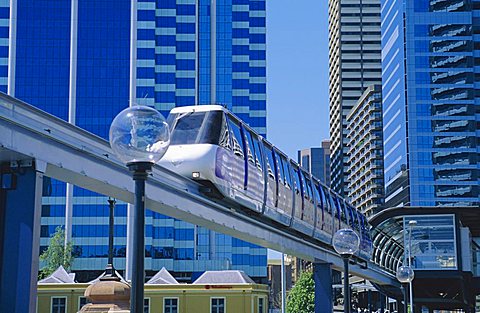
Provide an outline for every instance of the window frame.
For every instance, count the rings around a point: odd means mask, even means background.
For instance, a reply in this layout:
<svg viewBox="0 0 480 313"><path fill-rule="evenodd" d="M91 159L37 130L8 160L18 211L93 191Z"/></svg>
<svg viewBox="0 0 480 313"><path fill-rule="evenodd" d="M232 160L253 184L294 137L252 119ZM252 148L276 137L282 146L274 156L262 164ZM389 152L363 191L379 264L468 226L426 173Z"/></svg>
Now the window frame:
<svg viewBox="0 0 480 313"><path fill-rule="evenodd" d="M152 312L151 311L151 298L149 297L144 297L143 310L144 313L148 313ZM145 309L147 309L147 311L145 312ZM146 307L147 304L147 308Z"/></svg>
<svg viewBox="0 0 480 313"><path fill-rule="evenodd" d="M252 132L244 127L242 123L243 134L245 145L247 158L247 162L254 166L257 166L256 161L256 155L255 148L253 144Z"/></svg>
<svg viewBox="0 0 480 313"><path fill-rule="evenodd" d="M257 309L258 313L266 313L266 306L265 308L266 298L264 297L258 297L257 300ZM260 311L260 300L262 300L262 308Z"/></svg>
<svg viewBox="0 0 480 313"><path fill-rule="evenodd" d="M162 303L163 301L162 312L163 313L167 312L165 310L166 300L176 300L177 302L176 304L177 312L179 312L179 308L180 304L179 297L164 297Z"/></svg>
<svg viewBox="0 0 480 313"><path fill-rule="evenodd" d="M87 303L91 303L88 300L88 298L84 296L79 296L78 299L78 311L80 311L83 306L83 305L81 307L81 299L85 299L86 301L86 303L84 305L89 304Z"/></svg>
<svg viewBox="0 0 480 313"><path fill-rule="evenodd" d="M264 153L265 155L263 156L265 160L267 175L267 179L273 179L278 184L276 163L274 159L274 153L273 146L264 141L263 144Z"/></svg>
<svg viewBox="0 0 480 313"><path fill-rule="evenodd" d="M228 126L229 130L231 133L230 135L233 154L240 159L244 160L245 161L246 160L245 151L245 144L242 132L242 123L232 116L230 114L228 117ZM234 143L236 140L237 142L239 138L241 142L238 143L240 147L241 155L237 154L236 151ZM234 126L236 131L238 128L238 139L234 130Z"/></svg>
<svg viewBox="0 0 480 313"><path fill-rule="evenodd" d="M53 311L53 303L54 299L64 299L65 301L65 309L64 313L67 313L68 299L68 297L66 296L51 296L50 299L50 313L58 313Z"/></svg>
<svg viewBox="0 0 480 313"><path fill-rule="evenodd" d="M226 305L226 297L210 297L210 313L218 313L218 311L213 312L213 300L223 300L223 306L224 310L223 313L225 313L227 312Z"/></svg>

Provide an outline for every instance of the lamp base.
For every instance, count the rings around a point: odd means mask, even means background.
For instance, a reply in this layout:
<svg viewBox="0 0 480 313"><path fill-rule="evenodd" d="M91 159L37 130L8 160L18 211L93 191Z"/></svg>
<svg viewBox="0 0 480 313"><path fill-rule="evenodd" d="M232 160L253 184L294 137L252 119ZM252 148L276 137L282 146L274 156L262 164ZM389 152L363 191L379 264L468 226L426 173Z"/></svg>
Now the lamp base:
<svg viewBox="0 0 480 313"><path fill-rule="evenodd" d="M130 162L126 164L126 165L131 172L150 172L152 169L154 163L150 162Z"/></svg>

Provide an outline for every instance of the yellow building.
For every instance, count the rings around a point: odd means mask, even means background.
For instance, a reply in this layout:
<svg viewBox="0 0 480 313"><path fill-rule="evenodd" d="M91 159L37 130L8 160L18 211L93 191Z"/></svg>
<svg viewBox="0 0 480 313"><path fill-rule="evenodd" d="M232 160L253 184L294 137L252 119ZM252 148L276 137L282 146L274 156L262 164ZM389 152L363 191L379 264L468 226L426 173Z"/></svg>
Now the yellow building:
<svg viewBox="0 0 480 313"><path fill-rule="evenodd" d="M268 286L254 283L243 271L207 271L192 284L180 284L164 268L145 284L145 312L154 313L268 313ZM38 290L37 313L75 313L88 301L84 296L85 289L92 283L75 283L72 276L70 280L67 273L62 268L63 274L60 269L46 280L39 281Z"/></svg>

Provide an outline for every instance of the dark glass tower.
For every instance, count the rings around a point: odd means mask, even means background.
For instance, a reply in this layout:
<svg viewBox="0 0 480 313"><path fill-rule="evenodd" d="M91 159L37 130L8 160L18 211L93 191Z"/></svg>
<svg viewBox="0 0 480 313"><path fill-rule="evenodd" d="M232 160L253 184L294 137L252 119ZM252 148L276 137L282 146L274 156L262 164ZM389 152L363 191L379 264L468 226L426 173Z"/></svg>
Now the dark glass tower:
<svg viewBox="0 0 480 313"><path fill-rule="evenodd" d="M392 1L382 1L382 61L383 117L386 201L387 206L409 205L416 206L479 206L479 180L480 162L479 155L480 95L478 89L480 73L480 36L480 2L473 0L458 0L422 1L414 0Z"/></svg>
<svg viewBox="0 0 480 313"><path fill-rule="evenodd" d="M0 3L0 89L16 97L107 139L110 124L116 114L133 103L153 106L166 115L174 106L217 103L225 105L247 122L262 135L266 134L266 50L265 0L259 0L131 0L42 0L36 1L20 0ZM266 249L180 221L147 210L146 223L146 271L157 271L164 266L178 277L187 279L207 269L241 269L253 277L266 278ZM102 270L106 264L108 247L108 208L107 197L50 179L46 184L42 206L41 246L46 247L49 236L58 225L65 225L69 237L74 241L76 257L73 269L77 271ZM123 271L126 267L128 212L126 203L117 202L115 213L115 266Z"/></svg>

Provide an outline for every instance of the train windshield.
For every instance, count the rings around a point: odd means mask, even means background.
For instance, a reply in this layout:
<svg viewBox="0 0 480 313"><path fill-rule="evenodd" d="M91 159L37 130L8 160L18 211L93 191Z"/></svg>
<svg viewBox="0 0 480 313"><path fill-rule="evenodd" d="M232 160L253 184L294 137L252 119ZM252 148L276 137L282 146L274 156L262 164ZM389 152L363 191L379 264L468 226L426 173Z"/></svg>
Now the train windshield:
<svg viewBox="0 0 480 313"><path fill-rule="evenodd" d="M220 144L221 138L225 136L222 131L225 127L222 111L208 111L206 112L191 112L170 114L167 120L171 131L171 145L194 144Z"/></svg>

